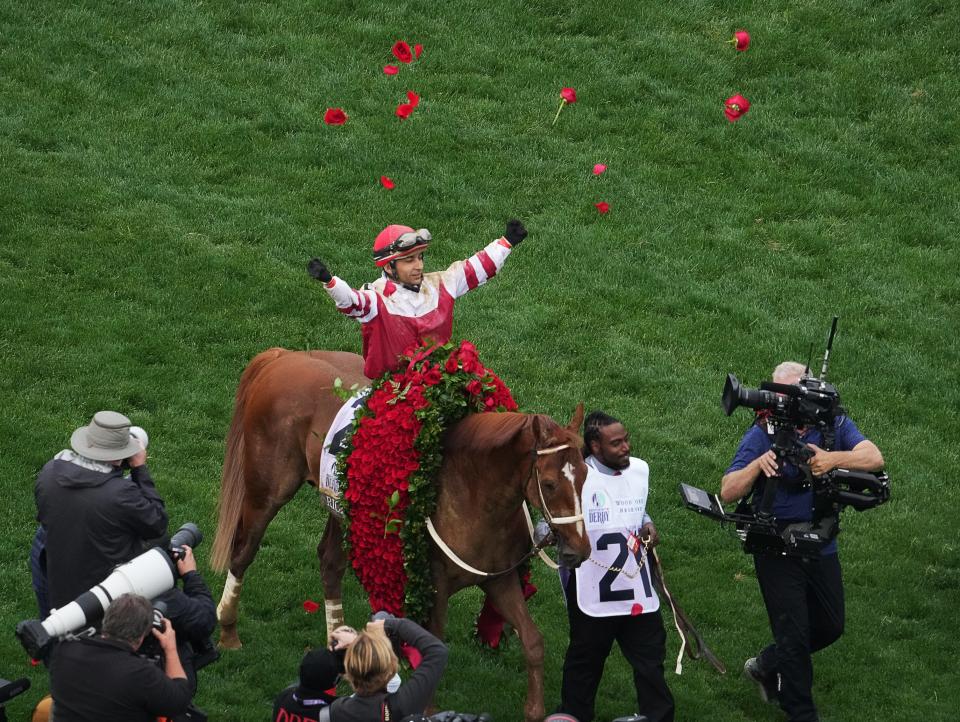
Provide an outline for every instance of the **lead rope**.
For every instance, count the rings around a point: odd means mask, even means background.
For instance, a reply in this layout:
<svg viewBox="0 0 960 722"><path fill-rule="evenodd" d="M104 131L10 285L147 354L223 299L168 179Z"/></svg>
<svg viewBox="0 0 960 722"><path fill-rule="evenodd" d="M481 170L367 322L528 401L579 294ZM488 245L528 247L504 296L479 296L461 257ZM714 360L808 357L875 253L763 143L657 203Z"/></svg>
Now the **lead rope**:
<svg viewBox="0 0 960 722"><path fill-rule="evenodd" d="M664 577L662 573L662 566L658 555L655 549L650 550L659 570L659 574L661 585L670 605L674 621L675 626L680 637L681 643L676 662L675 673L680 676L682 672L682 658L686 648L687 641L686 636L681 629L678 617L676 605L671 594L666 585Z"/></svg>

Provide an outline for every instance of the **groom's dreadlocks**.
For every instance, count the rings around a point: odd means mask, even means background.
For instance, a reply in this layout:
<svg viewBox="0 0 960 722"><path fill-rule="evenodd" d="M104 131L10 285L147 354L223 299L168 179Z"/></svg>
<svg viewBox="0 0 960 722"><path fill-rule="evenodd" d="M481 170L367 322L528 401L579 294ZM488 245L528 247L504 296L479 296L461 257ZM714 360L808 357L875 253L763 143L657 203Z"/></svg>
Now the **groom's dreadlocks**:
<svg viewBox="0 0 960 722"><path fill-rule="evenodd" d="M620 420L601 411L595 410L588 415L584 422L584 448L582 452L584 459L591 454L591 441L600 441L600 429L613 424L622 423Z"/></svg>

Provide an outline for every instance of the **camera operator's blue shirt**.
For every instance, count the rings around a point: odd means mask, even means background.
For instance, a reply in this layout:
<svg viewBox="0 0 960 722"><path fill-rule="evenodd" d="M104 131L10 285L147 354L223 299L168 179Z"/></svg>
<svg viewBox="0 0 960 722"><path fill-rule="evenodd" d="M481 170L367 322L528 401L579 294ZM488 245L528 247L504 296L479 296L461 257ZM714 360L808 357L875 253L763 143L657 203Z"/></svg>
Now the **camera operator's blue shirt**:
<svg viewBox="0 0 960 722"><path fill-rule="evenodd" d="M765 421L760 421L749 428L742 438L732 462L726 473L740 470L770 450L774 438ZM809 489L791 491L781 486L776 493L773 511L778 522L787 522L810 521L812 517L813 492ZM858 444L866 439L852 420L845 416L838 416L835 421L835 437L832 451L850 451ZM801 441L823 447L823 437L818 429L809 429L800 435ZM803 478L800 471L794 464L784 463L781 469L781 477L790 480L797 480ZM838 544L835 539L823 548L822 554L836 553ZM763 481L761 477L755 486L753 492L756 496L762 494Z"/></svg>

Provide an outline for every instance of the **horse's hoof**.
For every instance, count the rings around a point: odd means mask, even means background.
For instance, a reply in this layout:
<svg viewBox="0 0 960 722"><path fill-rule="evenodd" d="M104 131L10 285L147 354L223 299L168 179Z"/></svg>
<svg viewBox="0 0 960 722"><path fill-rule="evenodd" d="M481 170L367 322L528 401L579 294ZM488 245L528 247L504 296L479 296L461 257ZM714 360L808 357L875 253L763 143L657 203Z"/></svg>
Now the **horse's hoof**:
<svg viewBox="0 0 960 722"><path fill-rule="evenodd" d="M221 633L218 645L221 649L227 649L234 650L242 648L242 643L239 638L235 626L231 628L221 628Z"/></svg>

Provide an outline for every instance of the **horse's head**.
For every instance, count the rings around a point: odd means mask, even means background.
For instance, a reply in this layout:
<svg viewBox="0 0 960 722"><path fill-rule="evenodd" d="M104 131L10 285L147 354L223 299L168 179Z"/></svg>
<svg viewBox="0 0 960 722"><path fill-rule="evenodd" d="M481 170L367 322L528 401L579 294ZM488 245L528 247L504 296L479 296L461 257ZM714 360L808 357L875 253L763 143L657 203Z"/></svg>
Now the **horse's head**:
<svg viewBox="0 0 960 722"><path fill-rule="evenodd" d="M531 425L534 441L531 455L534 459L532 471L525 490L528 500L540 510L553 531L557 541L559 560L565 566L576 567L590 556L591 548L585 527L581 505L581 492L588 472L581 453L582 443L579 431L583 418L583 408L581 403L567 427L562 427L547 416L531 416Z"/></svg>

